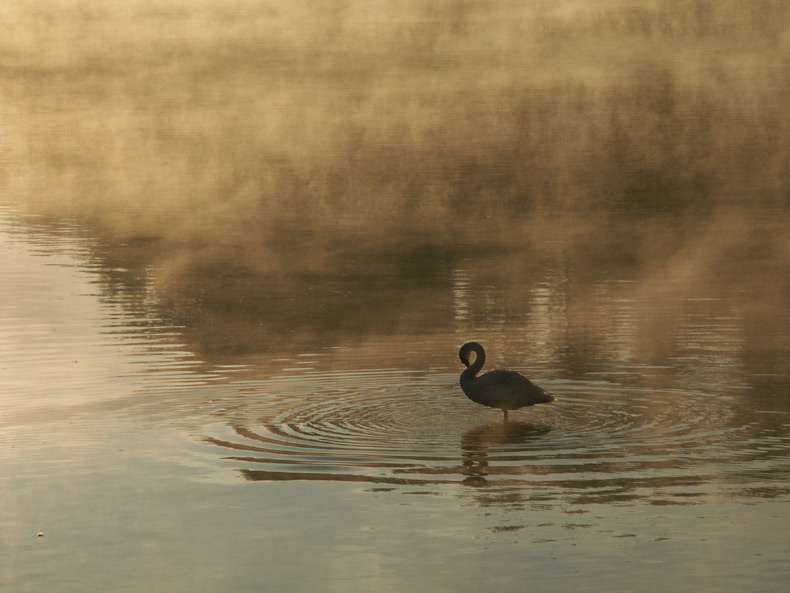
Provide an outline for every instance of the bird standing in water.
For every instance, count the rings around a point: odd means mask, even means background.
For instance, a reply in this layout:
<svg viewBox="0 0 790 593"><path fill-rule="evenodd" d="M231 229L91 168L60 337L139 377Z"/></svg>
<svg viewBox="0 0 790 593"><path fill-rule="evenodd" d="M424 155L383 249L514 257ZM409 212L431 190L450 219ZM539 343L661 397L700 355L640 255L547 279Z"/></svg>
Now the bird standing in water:
<svg viewBox="0 0 790 593"><path fill-rule="evenodd" d="M459 353L460 360L467 368L461 373L460 380L461 388L469 399L482 405L501 409L504 414L504 422L508 421L508 411L540 403L547 403L553 401L553 397L518 372L510 370L493 370L478 377L477 373L481 370L485 362L485 352L482 346L476 342L468 342L461 347ZM474 362L469 363L469 355L472 351L476 354Z"/></svg>

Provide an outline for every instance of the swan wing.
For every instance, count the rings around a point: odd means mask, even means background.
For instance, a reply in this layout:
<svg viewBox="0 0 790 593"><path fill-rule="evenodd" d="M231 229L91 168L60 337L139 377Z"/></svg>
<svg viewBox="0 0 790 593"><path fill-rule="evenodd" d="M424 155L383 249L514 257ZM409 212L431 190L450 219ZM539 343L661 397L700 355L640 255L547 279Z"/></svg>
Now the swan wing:
<svg viewBox="0 0 790 593"><path fill-rule="evenodd" d="M505 409L515 409L536 404L552 401L551 397L525 377L517 372L509 370L495 370L484 374L473 381L474 385L474 399L485 405Z"/></svg>

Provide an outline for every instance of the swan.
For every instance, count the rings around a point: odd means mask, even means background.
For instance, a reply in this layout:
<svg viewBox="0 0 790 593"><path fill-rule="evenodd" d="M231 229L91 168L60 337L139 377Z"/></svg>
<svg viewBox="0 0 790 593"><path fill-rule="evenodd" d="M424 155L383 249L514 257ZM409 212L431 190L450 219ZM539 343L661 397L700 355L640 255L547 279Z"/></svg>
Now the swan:
<svg viewBox="0 0 790 593"><path fill-rule="evenodd" d="M553 397L518 372L510 370L492 370L478 377L477 374L485 364L485 350L478 342L468 342L461 347L459 353L460 360L467 368L460 374L460 386L468 398L477 403L487 406L501 409L504 414L504 422L508 421L508 411L540 403L546 403L554 401ZM469 362L469 352L474 352L476 356L473 363Z"/></svg>

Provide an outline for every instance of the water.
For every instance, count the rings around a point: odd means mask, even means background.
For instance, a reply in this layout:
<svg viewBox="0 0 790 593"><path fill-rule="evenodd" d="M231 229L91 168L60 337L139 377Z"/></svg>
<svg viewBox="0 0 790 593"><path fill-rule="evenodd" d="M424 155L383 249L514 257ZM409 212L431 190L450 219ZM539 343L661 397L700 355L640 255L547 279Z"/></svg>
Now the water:
<svg viewBox="0 0 790 593"><path fill-rule="evenodd" d="M160 6L139 0L125 3L5 3L0 125L0 589L12 591L514 591L530 587L546 591L784 591L790 575L790 249L788 216L787 3L604 1L591 10L575 2L399 3L234 3L232 10L199 0ZM460 392L458 348L471 339L487 347L487 368L517 369L554 395L556 402L512 412L506 426L499 411L475 405Z"/></svg>
<svg viewBox="0 0 790 593"><path fill-rule="evenodd" d="M785 375L765 373L765 359L750 366L749 320L733 310L722 316L722 297L690 298L672 324L671 343L649 357L637 354L643 303L614 294L629 290L634 278L596 281L590 314L601 320L599 326L578 328L566 317L571 294L551 253L537 281L512 278L489 284L472 280L479 273L491 274L488 264L463 255L454 270L437 267L397 294L417 311L430 302L450 303L451 315L415 326L370 329L364 337L343 317L332 335L291 338L248 313L247 347L224 353L212 332L238 332L216 320L174 317L177 306L157 284L158 268L120 267L103 244L78 225L23 218L6 209L2 221L3 493L3 579L10 589L103 590L256 590L260 587L397 590L414 582L440 590L470 590L484 585L504 591L526 579L557 591L583 579L591 588L656 590L669 584L735 590L758 582L763 590L780 590L787 576L790 431ZM488 345L490 359L526 373L558 398L553 404L517 411L506 427L499 412L474 405L459 391L457 346L472 336ZM333 294L361 291L378 313L376 282L325 276L311 287ZM521 308L497 315L503 297L524 290ZM308 315L314 301L293 299L294 315ZM777 339L785 334L787 310L775 313ZM481 301L493 310L483 321L470 319ZM300 281L282 271L274 277L287 286ZM388 275L386 280L402 287L412 276ZM237 299L217 291L202 299ZM359 323L370 314L360 309L350 316ZM594 347L571 334L582 330ZM665 313L679 304L663 302Z"/></svg>

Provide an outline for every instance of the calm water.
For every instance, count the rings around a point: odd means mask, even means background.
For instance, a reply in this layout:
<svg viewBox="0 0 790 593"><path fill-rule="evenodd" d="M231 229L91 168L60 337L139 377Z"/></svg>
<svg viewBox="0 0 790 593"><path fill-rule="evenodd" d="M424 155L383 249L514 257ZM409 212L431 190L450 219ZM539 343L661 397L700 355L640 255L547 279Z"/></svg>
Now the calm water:
<svg viewBox="0 0 790 593"><path fill-rule="evenodd" d="M301 277L287 272L243 277L244 290L225 292L237 272L219 282L206 271L182 281L207 287L200 297L176 296L157 265L135 264L157 250L146 244L124 246L130 266L121 265L109 248L77 225L23 218L5 209L1 218L2 292L2 580L10 590L259 590L263 588L394 591L413 586L438 590L511 589L528 579L546 590L563 590L582 580L592 589L624 590L690 586L703 590L781 590L788 576L790 496L790 406L787 389L787 309L775 311L756 344L750 338L752 320L715 290L674 300L639 291L630 265L584 287L592 302L582 304L585 322L574 321L574 282L564 250L512 248L497 257L517 269L527 258L542 260L526 274L500 274L486 256L469 258L459 246L433 250L408 273L355 271ZM457 347L471 337L487 344L493 364L520 369L557 396L557 403L514 413L515 421L503 427L500 413L468 402L458 387ZM328 295L348 315L325 319L326 332L304 337L296 323L264 319L269 309L309 319L322 299L303 294L310 290ZM271 304L240 307L240 293ZM659 316L659 329L643 318L649 313Z"/></svg>
<svg viewBox="0 0 790 593"><path fill-rule="evenodd" d="M0 122L0 591L31 591L344 591L552 591L785 591L790 580L790 121L787 117L790 4L766 0L752 2L600 0L593 11L580 2L280 2L93 2L3 2ZM499 411L476 406L460 392L458 348L469 339L485 344L489 368L515 368L555 395L555 403L515 412L504 426Z"/></svg>

